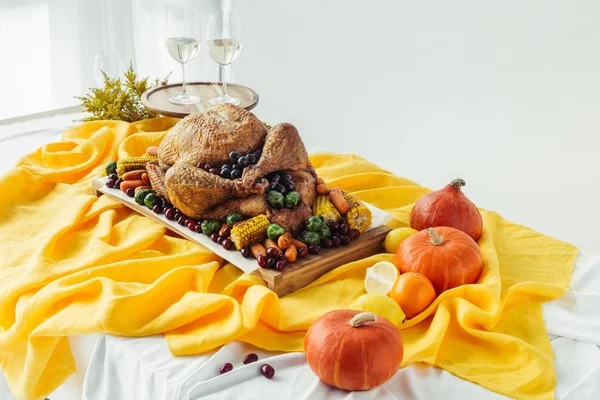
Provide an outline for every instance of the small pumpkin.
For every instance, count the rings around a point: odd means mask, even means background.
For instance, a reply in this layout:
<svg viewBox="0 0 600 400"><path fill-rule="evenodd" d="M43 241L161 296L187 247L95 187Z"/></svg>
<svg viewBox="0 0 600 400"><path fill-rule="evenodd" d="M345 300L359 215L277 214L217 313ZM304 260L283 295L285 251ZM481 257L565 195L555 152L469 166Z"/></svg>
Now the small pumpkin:
<svg viewBox="0 0 600 400"><path fill-rule="evenodd" d="M345 390L367 390L377 387L391 378L398 369L403 357L403 340L392 323L386 319L369 312L362 312L354 310L335 310L324 315L313 323L305 336L304 347L307 362L314 373L326 384Z"/></svg>
<svg viewBox="0 0 600 400"><path fill-rule="evenodd" d="M466 284L472 284L477 282L483 268L483 264L481 252L476 242L467 234L457 229L450 227L429 228L407 238L400 246L396 254L396 265L402 273L415 272L428 277L435 289L437 295L452 288Z"/></svg>
<svg viewBox="0 0 600 400"><path fill-rule="evenodd" d="M431 227L444 226L452 227L463 231L476 241L481 237L483 227L483 223L481 215L474 203L465 195L461 189L466 184L463 179L457 178L443 188L425 195L416 202L411 212L410 219L410 224L412 228L420 231Z"/></svg>

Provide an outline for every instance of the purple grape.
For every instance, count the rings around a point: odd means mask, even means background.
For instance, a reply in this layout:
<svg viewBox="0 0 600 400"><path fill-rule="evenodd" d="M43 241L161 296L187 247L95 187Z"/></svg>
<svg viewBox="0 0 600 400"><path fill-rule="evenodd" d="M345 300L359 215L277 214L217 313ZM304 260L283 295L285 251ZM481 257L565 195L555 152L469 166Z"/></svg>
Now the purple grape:
<svg viewBox="0 0 600 400"><path fill-rule="evenodd" d="M252 256L252 254L249 248L246 247L241 250L241 253L244 258L248 258Z"/></svg>
<svg viewBox="0 0 600 400"><path fill-rule="evenodd" d="M116 181L116 180L109 179L106 183L106 186L109 188L114 188Z"/></svg>
<svg viewBox="0 0 600 400"><path fill-rule="evenodd" d="M161 214L163 211L163 209L161 205L159 204L155 204L152 209L154 213L159 214Z"/></svg>
<svg viewBox="0 0 600 400"><path fill-rule="evenodd" d="M285 262L280 260L280 261L277 262L275 268L278 271L282 271L286 264Z"/></svg>
<svg viewBox="0 0 600 400"><path fill-rule="evenodd" d="M349 244L350 244L351 240L349 236L343 235L345 236L341 236L341 244L345 246Z"/></svg>
<svg viewBox="0 0 600 400"><path fill-rule="evenodd" d="M267 268L271 269L275 268L276 264L276 260L273 258L269 258L267 261Z"/></svg>

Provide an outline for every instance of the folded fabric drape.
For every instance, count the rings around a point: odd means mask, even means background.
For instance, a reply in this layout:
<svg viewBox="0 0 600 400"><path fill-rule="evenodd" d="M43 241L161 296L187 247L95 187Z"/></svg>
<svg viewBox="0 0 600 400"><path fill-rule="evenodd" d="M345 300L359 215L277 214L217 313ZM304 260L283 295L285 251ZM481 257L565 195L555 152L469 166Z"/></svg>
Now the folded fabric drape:
<svg viewBox="0 0 600 400"><path fill-rule="evenodd" d="M49 144L22 159L15 168L0 178L0 367L18 399L39 399L56 389L75 368L66 336L98 332L129 336L142 336L164 333L173 355L198 354L237 339L271 350L302 351L304 334L314 320L329 310L347 308L363 291L364 270L380 260L393 260L391 254L381 254L338 267L303 289L279 299L258 277L247 275L200 246L173 235L162 226L103 196L98 198L91 194L91 179L102 176L106 163L119 157L142 154L149 145L158 145L166 132L177 120L166 117L132 124L114 121L99 121L82 124L65 132L62 142ZM552 352L542 317L541 302L559 297L568 289L577 248L504 220L494 212L483 211L484 233L479 242L485 263L479 284L460 287L443 293L424 313L398 327L406 346L404 364L424 361L507 396L530 399L552 399L555 380ZM391 227L407 226L412 203L430 190L394 175L357 156L323 153L310 156L316 170L329 184L354 192L358 197L395 215Z"/></svg>

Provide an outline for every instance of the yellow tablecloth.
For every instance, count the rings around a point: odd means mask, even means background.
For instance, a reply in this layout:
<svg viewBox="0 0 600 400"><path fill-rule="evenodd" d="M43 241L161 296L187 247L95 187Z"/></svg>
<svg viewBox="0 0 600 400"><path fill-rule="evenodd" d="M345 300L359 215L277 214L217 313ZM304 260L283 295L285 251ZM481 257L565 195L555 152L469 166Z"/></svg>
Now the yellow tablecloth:
<svg viewBox="0 0 600 400"><path fill-rule="evenodd" d="M123 207L105 196L97 198L90 193L91 180L104 174L105 164L121 156L142 154L147 146L157 144L176 120L164 118L130 124L112 121L88 122L65 132L62 142L50 144L23 158L14 169L0 179L0 365L14 393L21 399L42 399L73 373L75 367L66 336L96 332L130 336L142 336L164 333L174 355L197 354L233 340L245 341L270 350L302 351L304 332L315 319L332 309L347 308L363 291L364 270L376 261L393 259L390 254L382 254L337 268L302 290L279 299L256 277L246 275L230 264L219 268L223 261L205 249L167 233L163 227ZM444 292L425 313L399 327L407 348L404 363L423 362L435 365L499 393L521 398L551 399L555 382L552 351L545 331L540 302L561 296L569 286L576 248L501 219L495 212L483 212L485 230L479 242L484 258L484 270L480 283ZM360 198L394 214L393 227L407 226L411 205L428 190L353 155L319 154L310 157L320 175L331 185L355 192Z"/></svg>

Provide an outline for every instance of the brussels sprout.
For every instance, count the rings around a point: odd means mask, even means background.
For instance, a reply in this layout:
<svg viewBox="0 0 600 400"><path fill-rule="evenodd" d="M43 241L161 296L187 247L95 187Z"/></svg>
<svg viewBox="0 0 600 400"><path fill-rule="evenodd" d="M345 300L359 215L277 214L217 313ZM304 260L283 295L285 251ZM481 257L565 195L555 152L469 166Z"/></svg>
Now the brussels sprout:
<svg viewBox="0 0 600 400"><path fill-rule="evenodd" d="M332 235L332 233L330 229L327 225L322 225L318 232L318 233L321 239L330 239Z"/></svg>
<svg viewBox="0 0 600 400"><path fill-rule="evenodd" d="M149 192L144 198L144 203L147 207L151 209L160 201L155 192Z"/></svg>
<svg viewBox="0 0 600 400"><path fill-rule="evenodd" d="M286 232L284 230L280 225L276 224L270 224L267 229L267 235L270 239L275 240L280 236Z"/></svg>
<svg viewBox="0 0 600 400"><path fill-rule="evenodd" d="M307 245L312 245L319 246L320 244L320 239L319 234L315 233L316 232L302 231L298 236L298 240L299 240Z"/></svg>
<svg viewBox="0 0 600 400"><path fill-rule="evenodd" d="M233 212L226 217L226 222L229 226L233 226L234 224L243 220L243 216L241 213L237 212Z"/></svg>
<svg viewBox="0 0 600 400"><path fill-rule="evenodd" d="M142 189L144 190L139 190L135 195L134 199L136 203L140 205L144 205L144 200L145 198L148 194L153 192L153 190L149 189Z"/></svg>
<svg viewBox="0 0 600 400"><path fill-rule="evenodd" d="M275 190L270 190L268 193L267 199L271 206L275 208L279 208L283 207L284 203L284 195L281 193Z"/></svg>
<svg viewBox="0 0 600 400"><path fill-rule="evenodd" d="M285 195L285 199L284 203L286 208L293 208L299 204L301 199L299 193L295 191L291 191Z"/></svg>
<svg viewBox="0 0 600 400"><path fill-rule="evenodd" d="M106 175L108 176L114 173L116 174L117 172L117 162L115 161L111 161L106 167L105 172L106 170Z"/></svg>
<svg viewBox="0 0 600 400"><path fill-rule="evenodd" d="M209 236L216 232L220 229L221 224L218 220L214 220L210 219L202 222L201 227L202 231L205 235Z"/></svg>
<svg viewBox="0 0 600 400"><path fill-rule="evenodd" d="M324 224L324 218L321 216L311 216L307 222L307 229L312 232L319 232L321 228Z"/></svg>

